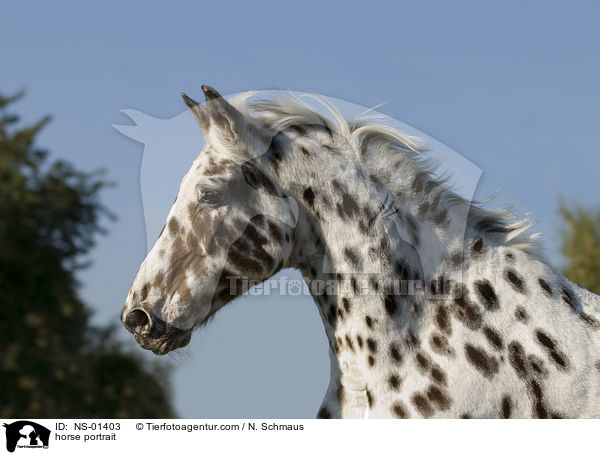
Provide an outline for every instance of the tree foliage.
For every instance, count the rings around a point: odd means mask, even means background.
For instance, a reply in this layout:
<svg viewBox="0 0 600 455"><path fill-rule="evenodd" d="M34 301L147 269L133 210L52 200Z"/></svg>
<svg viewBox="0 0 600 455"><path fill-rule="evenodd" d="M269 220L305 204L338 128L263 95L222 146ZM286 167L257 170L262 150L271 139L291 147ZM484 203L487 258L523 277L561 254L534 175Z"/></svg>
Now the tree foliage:
<svg viewBox="0 0 600 455"><path fill-rule="evenodd" d="M600 210L586 209L580 206L568 208L564 203L560 203L560 212L565 226L562 235L562 251L567 261L564 273L569 279L595 293L600 295Z"/></svg>
<svg viewBox="0 0 600 455"><path fill-rule="evenodd" d="M8 112L8 107L23 95L19 94L9 97L0 97L0 418L65 418L88 417L122 418L147 417L171 417L173 413L169 400L166 376L156 365L147 364L136 354L126 351L115 339L112 327L98 328L90 324L90 313L78 295L75 272L87 264L81 260L93 247L95 236L103 231L99 223L101 216L111 214L99 203L99 192L109 184L101 172L86 173L78 171L70 163L60 160L50 161L47 152L35 146L36 135L50 121L47 116L30 126L21 126L19 117Z"/></svg>

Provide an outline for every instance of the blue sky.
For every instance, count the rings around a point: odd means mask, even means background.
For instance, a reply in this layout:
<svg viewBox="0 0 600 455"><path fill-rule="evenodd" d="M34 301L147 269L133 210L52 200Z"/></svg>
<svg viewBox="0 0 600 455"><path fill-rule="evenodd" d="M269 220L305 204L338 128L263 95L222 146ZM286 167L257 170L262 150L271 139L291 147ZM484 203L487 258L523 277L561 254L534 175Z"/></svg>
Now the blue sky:
<svg viewBox="0 0 600 455"><path fill-rule="evenodd" d="M501 194L491 205L510 203L521 212L531 212L545 238L545 254L554 265L559 265L557 197L591 206L599 206L596 175L600 167L598 140L600 61L598 57L600 6L593 1L463 2L347 2L343 5L324 2L118 2L20 2L0 5L0 37L3 43L0 91L7 94L25 87L28 96L15 107L28 122L50 112L54 119L40 137L40 144L83 169L106 168L117 186L103 194L103 202L120 217L90 256L95 265L81 275L83 296L96 313L97 322L115 322L146 247L139 175L143 147L116 132L110 124L128 122L119 110L129 107L163 119L182 113L181 90L200 99L200 84L207 83L226 95L252 89L286 89L317 92L365 106L387 103L379 110L426 133L456 151L484 171L475 196L482 198L498 190ZM182 417L309 417L315 414L327 384L329 363L323 330L315 307L306 297L246 298L226 308L206 330L197 334L186 353L158 360L173 365L174 402Z"/></svg>

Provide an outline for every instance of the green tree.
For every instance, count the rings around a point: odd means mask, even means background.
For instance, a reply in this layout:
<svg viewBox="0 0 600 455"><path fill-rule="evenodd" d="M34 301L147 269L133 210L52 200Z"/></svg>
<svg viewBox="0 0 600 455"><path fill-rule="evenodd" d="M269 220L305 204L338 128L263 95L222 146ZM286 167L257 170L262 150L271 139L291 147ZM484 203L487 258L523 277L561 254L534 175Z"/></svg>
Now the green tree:
<svg viewBox="0 0 600 455"><path fill-rule="evenodd" d="M34 143L37 134L50 121L48 116L30 126L20 126L19 117L8 112L7 108L23 94L0 98L0 417L62 418L91 417L139 418L146 417L160 418L173 416L168 390L168 376L157 365L144 362L136 353L126 351L115 338L113 327L99 328L91 326L89 319L90 314L78 294L76 271L87 265L82 259L93 246L95 235L104 231L98 222L103 215L112 216L99 202L99 192L108 184L101 172L81 173L62 160L49 161L47 152L36 147Z"/></svg>
<svg viewBox="0 0 600 455"><path fill-rule="evenodd" d="M567 261L564 273L569 279L595 293L600 295L600 210L588 209L578 206L570 209L562 201L559 208L564 224L562 235L562 252Z"/></svg>

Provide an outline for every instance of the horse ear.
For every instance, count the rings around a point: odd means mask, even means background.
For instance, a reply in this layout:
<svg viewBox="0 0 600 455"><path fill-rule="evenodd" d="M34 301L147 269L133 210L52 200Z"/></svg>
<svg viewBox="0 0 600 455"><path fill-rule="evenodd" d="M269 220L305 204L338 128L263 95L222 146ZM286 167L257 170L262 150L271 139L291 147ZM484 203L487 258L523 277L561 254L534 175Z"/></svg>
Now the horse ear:
<svg viewBox="0 0 600 455"><path fill-rule="evenodd" d="M209 114L206 107L189 97L184 93L180 93L185 103L192 113L194 117L199 124L202 130L207 134L210 122Z"/></svg>
<svg viewBox="0 0 600 455"><path fill-rule="evenodd" d="M246 124L244 117L236 108L229 103L214 89L206 85L201 85L206 99L206 106L210 119L210 124L218 128L225 138L233 142L237 142L237 138L242 135Z"/></svg>

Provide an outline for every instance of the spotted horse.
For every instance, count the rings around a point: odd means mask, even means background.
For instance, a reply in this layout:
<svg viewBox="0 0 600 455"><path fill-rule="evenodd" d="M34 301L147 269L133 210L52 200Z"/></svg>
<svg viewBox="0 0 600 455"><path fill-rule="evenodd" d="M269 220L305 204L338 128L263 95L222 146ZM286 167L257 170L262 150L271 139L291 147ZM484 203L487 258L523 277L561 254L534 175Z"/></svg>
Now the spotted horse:
<svg viewBox="0 0 600 455"><path fill-rule="evenodd" d="M493 211L459 197L435 174L431 159L419 142L388 127L363 120L347 122L332 104L321 110L289 95L257 100L251 95L227 101L213 89L204 85L205 105L182 96L203 131L207 145L186 174L162 232L138 271L122 312L122 321L141 346L161 355L188 344L193 328L202 325L244 289L231 284L241 276L260 283L285 268L299 268L311 290L328 338L331 363L330 383L317 416L321 418L559 418L600 417L600 298L566 279L544 262L529 224L500 211Z"/></svg>

